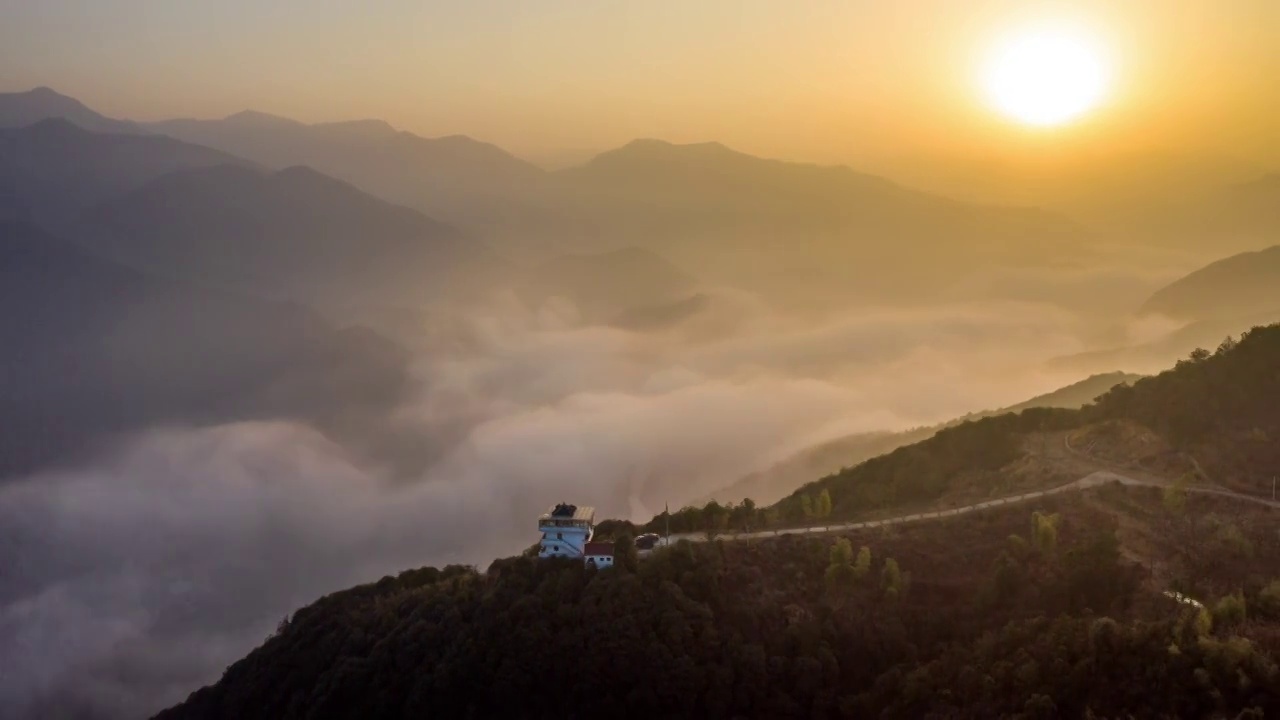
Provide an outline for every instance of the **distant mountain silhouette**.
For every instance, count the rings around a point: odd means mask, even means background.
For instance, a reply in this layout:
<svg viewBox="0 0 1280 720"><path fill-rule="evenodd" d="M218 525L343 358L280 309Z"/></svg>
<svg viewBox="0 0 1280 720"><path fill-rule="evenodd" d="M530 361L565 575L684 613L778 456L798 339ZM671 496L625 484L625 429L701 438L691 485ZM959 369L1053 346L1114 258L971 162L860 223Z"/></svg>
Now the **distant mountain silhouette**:
<svg viewBox="0 0 1280 720"><path fill-rule="evenodd" d="M946 221L954 224L949 236L925 239L943 250L958 234L975 236L979 228L988 238L970 250L982 250L1034 243L1043 247L1079 234L1080 229L1064 218L1032 209L991 208L958 202L903 187L881 177L860 173L844 166L827 166L765 159L738 152L718 143L679 145L648 138L602 154L582 166L555 172L557 179L594 198L621 200L658 224L757 228L762 221L797 231L842 228L914 230L935 229L935 223ZM1034 228L1048 233L1040 238L1010 237L1011 232Z"/></svg>
<svg viewBox="0 0 1280 720"><path fill-rule="evenodd" d="M382 419L406 392L408 353L371 332L359 329L337 330L303 308L220 292L150 276L96 257L25 224L0 223L0 303L9 318L0 329L0 479L33 471L50 463L74 463L103 440L160 423L193 423L262 418L291 418L311 422L335 437L365 447L387 442Z"/></svg>
<svg viewBox="0 0 1280 720"><path fill-rule="evenodd" d="M63 119L91 132L126 134L144 134L146 130L133 123L108 118L92 110L79 101L62 95L47 87L41 87L26 92L0 93L0 128L15 128L28 126L46 119Z"/></svg>
<svg viewBox="0 0 1280 720"><path fill-rule="evenodd" d="M816 265L833 277L810 285L869 295L901 286L870 266L884 261L899 264L914 253L914 272L925 276L911 290L932 287L955 271L989 259L1038 262L1054 251L1067 255L1086 233L1065 218L1035 209L995 208L961 203L900 187L884 179L847 169L768 160L733 151L720 144L679 145L643 139L599 155L582 166L549 173L498 148L460 136L429 139L396 130L377 120L312 125L249 111L220 120L176 120L148 125L150 129L219 149L277 168L304 163L382 197L479 233L509 253L540 260L566 252L581 254L632 245L665 253L673 247L713 264L727 254L760 251L791 255L795 268L741 256L721 264L726 280L775 289L793 284L794 274L809 274ZM800 249L818 259L806 266L797 256Z"/></svg>
<svg viewBox="0 0 1280 720"><path fill-rule="evenodd" d="M539 263L562 253L589 254L630 246L652 250L696 271L707 281L761 292L778 300L816 308L854 301L927 298L965 273L991 264L1034 265L1069 257L1091 239L1087 231L1059 215L1032 208L993 207L955 201L913 190L849 168L768 160L737 152L717 143L682 145L643 139L599 155L581 166L549 173L494 146L460 136L429 139L396 130L381 120L310 124L247 110L220 120L174 120L146 125L144 129L217 149L276 170L304 164L381 197L482 236L507 256Z"/></svg>
<svg viewBox="0 0 1280 720"><path fill-rule="evenodd" d="M1280 238L1280 173L1262 173L1247 181L1218 183L1195 193L1189 193L1175 201L1157 204L1133 213L1133 217L1127 219L1124 230L1129 235L1149 244L1187 247L1226 253L1244 251L1276 243Z"/></svg>
<svg viewBox="0 0 1280 720"><path fill-rule="evenodd" d="M517 286L519 292L526 300L536 304L558 296L570 300L587 319L607 320L628 309L670 302L687 297L696 284L696 280L653 252L632 247L602 253L556 257L533 268L525 281Z"/></svg>
<svg viewBox="0 0 1280 720"><path fill-rule="evenodd" d="M242 156L275 169L304 165L354 184L385 199L416 208L431 216L483 230L498 219L489 215L508 211L515 198L527 192L546 174L541 169L494 146L463 136L427 138L396 130L382 120L308 124L248 110L221 120L178 119L148 125L152 130Z"/></svg>
<svg viewBox="0 0 1280 720"><path fill-rule="evenodd" d="M1243 314L1218 316L1194 321L1154 339L1132 345L1105 348L1052 359L1047 365L1052 369L1087 372L1106 367L1117 367L1139 372L1148 372L1186 357L1189 349L1199 347L1213 352L1228 336L1237 337L1252 328L1280 322L1280 306L1273 310Z"/></svg>
<svg viewBox="0 0 1280 720"><path fill-rule="evenodd" d="M88 132L67 119L45 119L27 127L0 130L0 195L9 195L9 202L23 208L30 217L49 227L66 228L81 212L108 199L135 189L160 176L182 169L231 164L249 166L247 162L221 152L163 137Z"/></svg>
<svg viewBox="0 0 1280 720"><path fill-rule="evenodd" d="M693 266L716 267L726 281L739 280L752 287L783 292L832 291L835 297L817 295L817 302L830 303L850 294L874 297L928 292L967 269L994 262L1034 263L1069 254L1088 239L1085 231L1065 218L1035 209L986 207L953 201L913 190L842 166L823 166L763 159L735 151L717 143L678 145L656 140L639 140L600 155L584 165L552 173L568 213L601 236L658 250Z"/></svg>
<svg viewBox="0 0 1280 720"><path fill-rule="evenodd" d="M175 172L158 178L83 215L76 236L97 251L119 261L155 272L189 280L321 304L415 304L440 295L452 284L467 284L471 271L499 263L484 245L415 211L374 198L345 183L300 166L273 173L240 166L220 166Z"/></svg>
<svg viewBox="0 0 1280 720"><path fill-rule="evenodd" d="M1140 309L1141 314L1159 313L1170 317L1187 320L1255 313L1262 311L1280 310L1280 244L1261 251L1241 253L1213 263L1184 277L1157 291ZM1275 182L1280 187L1280 177Z"/></svg>
<svg viewBox="0 0 1280 720"><path fill-rule="evenodd" d="M608 324L618 328L639 332L655 331L677 325L701 312L711 305L712 299L708 294L698 293L672 302L632 307L617 314Z"/></svg>

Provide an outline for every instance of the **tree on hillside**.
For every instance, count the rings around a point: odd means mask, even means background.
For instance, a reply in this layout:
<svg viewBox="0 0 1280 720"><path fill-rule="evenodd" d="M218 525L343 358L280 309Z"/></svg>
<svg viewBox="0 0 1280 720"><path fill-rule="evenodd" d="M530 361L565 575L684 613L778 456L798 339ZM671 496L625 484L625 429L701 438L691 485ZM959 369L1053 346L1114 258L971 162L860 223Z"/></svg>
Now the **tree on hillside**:
<svg viewBox="0 0 1280 720"><path fill-rule="evenodd" d="M702 524L708 539L713 539L727 528L730 515L729 510L713 500L705 505L702 512Z"/></svg>
<svg viewBox="0 0 1280 720"><path fill-rule="evenodd" d="M862 546L859 550L854 565L855 577L860 581L869 574L872 561L871 550L866 546Z"/></svg>
<svg viewBox="0 0 1280 720"><path fill-rule="evenodd" d="M832 598L841 598L847 595L855 585L857 578L856 570L853 565L853 553L850 541L845 538L838 538L830 550L830 563L825 573L826 589Z"/></svg>
<svg viewBox="0 0 1280 720"><path fill-rule="evenodd" d="M757 511L755 502L749 498L744 498L739 505L734 506L730 514L729 524L736 530L744 532L751 530L755 524Z"/></svg>
<svg viewBox="0 0 1280 720"><path fill-rule="evenodd" d="M635 545L633 535L629 532L623 532L615 539L614 544L615 563L619 567L623 568L629 572L635 572L638 567L638 554Z"/></svg>
<svg viewBox="0 0 1280 720"><path fill-rule="evenodd" d="M1280 580L1273 580L1259 592L1256 603L1259 613L1265 617L1274 620L1280 620Z"/></svg>
<svg viewBox="0 0 1280 720"><path fill-rule="evenodd" d="M830 517L832 510L832 500L829 491L824 488L818 496L814 506L814 514L817 519L824 519Z"/></svg>
<svg viewBox="0 0 1280 720"><path fill-rule="evenodd" d="M1045 555L1051 555L1056 551L1057 543L1057 525L1059 521L1059 516L1055 514L1049 515L1043 514L1037 511L1032 514L1032 537L1036 550Z"/></svg>
<svg viewBox="0 0 1280 720"><path fill-rule="evenodd" d="M882 572L882 584L887 598L896 599L901 594L903 583L902 573L897 562L892 557L885 560Z"/></svg>
<svg viewBox="0 0 1280 720"><path fill-rule="evenodd" d="M814 509L812 500L808 494L802 494L800 497L800 505L804 519L807 520L812 519L814 515Z"/></svg>
<svg viewBox="0 0 1280 720"><path fill-rule="evenodd" d="M767 527L776 527L780 524L781 518L781 512L777 506L770 506L763 511L763 524Z"/></svg>
<svg viewBox="0 0 1280 720"><path fill-rule="evenodd" d="M1162 495L1163 506L1171 514L1180 518L1185 513L1187 501L1187 486L1189 482L1189 474L1183 474L1174 484L1164 488Z"/></svg>
<svg viewBox="0 0 1280 720"><path fill-rule="evenodd" d="M1246 618L1246 603L1242 593L1237 592L1232 594L1224 596L1214 605L1212 614L1215 627L1226 629L1232 628L1244 622Z"/></svg>

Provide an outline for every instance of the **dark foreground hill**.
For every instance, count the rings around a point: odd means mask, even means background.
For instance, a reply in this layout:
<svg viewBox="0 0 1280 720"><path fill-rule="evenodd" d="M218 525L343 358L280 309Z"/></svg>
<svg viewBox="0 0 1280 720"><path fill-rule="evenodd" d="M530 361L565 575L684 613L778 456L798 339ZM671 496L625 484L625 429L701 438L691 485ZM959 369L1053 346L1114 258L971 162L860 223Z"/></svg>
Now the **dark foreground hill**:
<svg viewBox="0 0 1280 720"><path fill-rule="evenodd" d="M483 574L469 568L418 569L323 598L293 615L259 648L160 718L641 717L1259 717L1280 712L1280 587L1275 506L1247 499L1186 492L1183 486L1128 488L1115 484L962 516L820 536L782 536L696 544L685 541L637 559L619 522L607 527L619 537L619 566L595 573L572 561L540 561L528 555L496 561ZM748 522L784 523L793 510L839 518L926 505L965 492L1002 495L1019 481L1050 482L1064 435L1136 470L1204 472L1247 492L1276 458L1261 455L1279 430L1280 326L1255 329L1216 353L1198 352L1169 372L1114 389L1085 410L1038 408L967 423L820 481L769 509L745 508Z"/></svg>
<svg viewBox="0 0 1280 720"><path fill-rule="evenodd" d="M1280 584L1265 557L1280 550L1268 509L1239 508L1220 498L1195 507L1231 543L1210 542L1210 552L1198 553L1153 491L1108 487L1080 496L1053 498L1037 508L1011 507L976 517L833 537L679 545L605 571L588 571L578 562L519 557L496 561L484 575L466 567L422 568L326 597L292 615L263 645L227 670L221 681L158 716L162 720L230 718L546 718L1124 717L1235 717L1243 711L1280 712L1280 674L1273 659L1280 643ZM1167 579L1149 570L1154 562L1199 581L1185 590L1211 601L1212 610L1201 612L1164 596Z"/></svg>
<svg viewBox="0 0 1280 720"><path fill-rule="evenodd" d="M1124 462L1175 477L1185 472L1240 492L1269 496L1274 469L1280 466L1280 402L1280 324L1245 332L1239 341L1225 342L1214 354L1200 348L1170 371L1116 387L1082 410L1034 409L969 422L941 431L933 437L811 483L779 503L778 510L783 517L803 518L803 505L825 490L832 500L832 517L850 517L869 510L936 501L967 486L973 490L1015 478L1028 482L1057 480L1053 467L1028 466L1028 444L1047 442L1044 434L1074 431L1090 441L1124 435L1115 441Z"/></svg>
<svg viewBox="0 0 1280 720"><path fill-rule="evenodd" d="M642 527L646 531L679 533L789 527L904 512L904 508L949 507L1066 483L1098 468L1096 464L1079 463L1079 454L1068 447L1085 448L1093 459L1171 481L1182 478L1257 497L1270 497L1275 468L1280 467L1280 405L1280 324L1256 328L1223 344L1213 353L1199 348L1169 371L1128 384L1118 384L1092 404L1080 409L1039 407L963 422L936 432L928 438L812 481L767 507L748 498L736 506L715 502L658 515Z"/></svg>

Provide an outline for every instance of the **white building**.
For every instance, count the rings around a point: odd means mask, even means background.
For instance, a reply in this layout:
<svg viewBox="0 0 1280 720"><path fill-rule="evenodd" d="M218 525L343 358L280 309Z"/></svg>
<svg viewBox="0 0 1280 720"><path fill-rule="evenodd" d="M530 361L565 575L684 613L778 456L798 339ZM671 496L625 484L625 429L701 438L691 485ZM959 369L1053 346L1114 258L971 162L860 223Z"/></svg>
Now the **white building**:
<svg viewBox="0 0 1280 720"><path fill-rule="evenodd" d="M593 536L594 520L594 508L587 506L578 506L562 503L554 506L539 518L539 529L542 535L539 551L540 558L557 557L584 558L586 546Z"/></svg>
<svg viewBox="0 0 1280 720"><path fill-rule="evenodd" d="M611 542L588 542L584 548L584 562L587 567L593 567L599 569L614 566L614 544Z"/></svg>

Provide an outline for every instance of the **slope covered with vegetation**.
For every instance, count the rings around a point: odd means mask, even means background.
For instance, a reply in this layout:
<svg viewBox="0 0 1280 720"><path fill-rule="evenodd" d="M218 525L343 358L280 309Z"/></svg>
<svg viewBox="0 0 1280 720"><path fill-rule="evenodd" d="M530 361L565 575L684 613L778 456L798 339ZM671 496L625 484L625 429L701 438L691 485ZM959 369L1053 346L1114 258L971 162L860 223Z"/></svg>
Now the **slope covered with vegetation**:
<svg viewBox="0 0 1280 720"><path fill-rule="evenodd" d="M1259 717L1280 712L1280 587L1275 507L1236 498L1115 484L947 519L831 534L675 545L638 559L624 522L599 528L619 537L618 566L598 572L571 560L539 560L531 554L496 561L485 572L463 567L417 569L323 598L286 619L263 645L161 718L636 717L1110 717ZM1110 392L1085 410L1037 409L964 423L927 440L819 481L771 509L744 505L698 515L714 523L760 521L794 506L815 516L855 514L875 505L899 507L943 496L963 477L974 483L1024 471L1035 438L1084 437L1118 425L1143 428L1175 455L1221 448L1193 466L1225 470L1216 460L1276 431L1280 327L1259 328L1211 353L1199 351L1167 373Z"/></svg>
<svg viewBox="0 0 1280 720"><path fill-rule="evenodd" d="M749 497L758 504L772 504L813 478L827 475L905 446L928 439L941 430L968 421L1035 408L1080 408L1119 384L1132 384L1143 376L1120 372L1094 374L1083 380L1003 409L972 413L943 424L895 432L878 432L858 433L834 439L806 449L763 471L755 472L712 494L711 498L723 502Z"/></svg>
<svg viewBox="0 0 1280 720"><path fill-rule="evenodd" d="M771 506L759 506L749 498L738 504L713 503L658 515L644 529L677 533L806 525L825 520L849 520L907 508L952 504L1053 486L1079 479L1080 465L1061 457L1068 434L1106 460L1174 480L1184 474L1237 492L1270 497L1272 479L1280 467L1280 325L1254 328L1237 340L1229 338L1214 352L1198 348L1175 367L1159 375L1116 386L1082 409L1036 408L965 422L940 430L931 437L806 484Z"/></svg>
<svg viewBox="0 0 1280 720"><path fill-rule="evenodd" d="M784 537L761 542L680 543L640 561L627 551L616 568L588 572L580 563L523 556L497 561L483 574L469 568L421 569L326 597L294 614L261 647L230 668L218 684L197 692L159 718L660 717L1015 717L1234 716L1244 711L1280 712L1280 674L1273 659L1280 643L1280 587L1266 558L1280 551L1270 508L1238 508L1228 499L1205 500L1196 512L1219 521L1233 540L1211 554L1183 553L1190 530L1153 490L1110 487L1045 501L1034 514L1025 505L942 522L824 537ZM1160 592L1167 579L1147 569L1153 556L1179 576L1198 578L1192 590L1211 603L1210 611L1180 604Z"/></svg>

